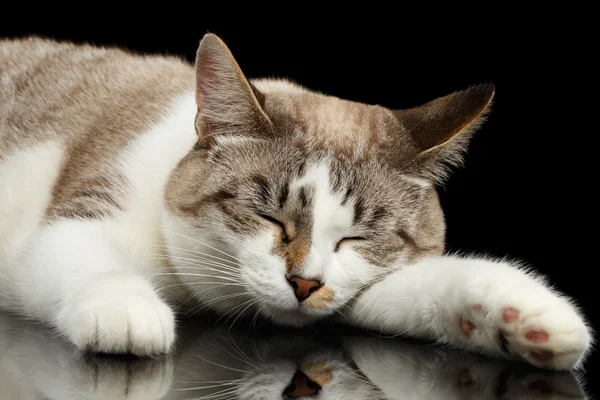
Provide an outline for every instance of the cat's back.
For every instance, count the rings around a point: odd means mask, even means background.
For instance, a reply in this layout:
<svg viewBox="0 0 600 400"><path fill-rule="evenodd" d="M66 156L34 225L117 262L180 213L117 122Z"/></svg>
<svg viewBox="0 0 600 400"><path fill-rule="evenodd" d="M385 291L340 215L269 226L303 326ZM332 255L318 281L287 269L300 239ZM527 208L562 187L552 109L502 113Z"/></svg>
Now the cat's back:
<svg viewBox="0 0 600 400"><path fill-rule="evenodd" d="M193 87L193 68L185 62L173 57L135 55L122 50L32 37L22 39L0 40L0 157L19 147L27 146L39 141L57 138L70 144L74 141L94 138L122 142L132 133L138 132L159 119L174 96Z"/></svg>
<svg viewBox="0 0 600 400"><path fill-rule="evenodd" d="M114 210L124 208L119 194L132 179L117 161L123 153L169 116L174 103L183 95L193 93L194 71L192 65L178 58L155 55L137 55L123 50L33 38L0 40L0 265L4 253L18 248L42 221L60 218L93 218L110 215ZM193 135L193 116L188 122ZM167 128L163 135L174 133ZM163 157L155 152L153 157ZM140 160L130 159L134 164Z"/></svg>

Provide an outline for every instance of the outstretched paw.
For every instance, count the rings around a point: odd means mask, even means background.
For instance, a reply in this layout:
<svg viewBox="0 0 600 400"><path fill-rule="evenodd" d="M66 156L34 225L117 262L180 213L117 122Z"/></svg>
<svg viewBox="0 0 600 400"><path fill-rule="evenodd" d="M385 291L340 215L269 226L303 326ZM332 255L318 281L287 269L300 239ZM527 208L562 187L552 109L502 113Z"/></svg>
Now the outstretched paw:
<svg viewBox="0 0 600 400"><path fill-rule="evenodd" d="M582 318L570 303L547 290L520 288L510 294L504 291L505 300L490 292L485 301L474 304L459 319L458 323L461 333L478 347L497 349L506 354L523 358L531 364L542 368L561 369L571 369L580 363L591 345L591 335Z"/></svg>

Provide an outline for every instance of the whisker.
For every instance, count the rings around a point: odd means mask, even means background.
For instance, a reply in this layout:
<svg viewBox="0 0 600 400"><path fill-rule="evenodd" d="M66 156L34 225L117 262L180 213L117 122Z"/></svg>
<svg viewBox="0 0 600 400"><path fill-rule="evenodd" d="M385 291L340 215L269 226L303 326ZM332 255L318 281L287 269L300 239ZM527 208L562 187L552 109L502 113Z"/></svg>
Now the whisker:
<svg viewBox="0 0 600 400"><path fill-rule="evenodd" d="M221 267L212 268L212 266L204 264L200 264L193 261L178 260L182 265L177 265L175 269L175 274L180 273L176 270L182 269L195 270L200 270L200 272L211 271L217 272L220 275L226 275L240 279L241 275L240 271L234 270L228 270ZM214 276L219 277L218 274Z"/></svg>
<svg viewBox="0 0 600 400"><path fill-rule="evenodd" d="M250 327L254 326L254 329L256 329L256 322L261 310L262 310L263 307L261 305L261 307L257 309L253 318L250 325L252 326Z"/></svg>
<svg viewBox="0 0 600 400"><path fill-rule="evenodd" d="M243 314L246 310L255 304L255 302L252 302L238 313L237 317L234 319L231 325L228 330L228 332L230 332L236 322Z"/></svg>
<svg viewBox="0 0 600 400"><path fill-rule="evenodd" d="M223 264L210 260L204 260L200 258L180 257L176 256L174 257L170 256L158 255L150 255L155 259L167 260L190 261L194 262L203 263L197 265L208 265L222 268L224 270L239 271L239 268L235 268L231 266Z"/></svg>
<svg viewBox="0 0 600 400"><path fill-rule="evenodd" d="M185 270L191 270L193 271L206 269L210 271L214 271L220 273L221 271L217 269L207 268L198 267L194 266L180 266L182 267L178 267L178 269ZM240 278L241 274L236 275L232 273L229 273L227 277L231 277ZM215 276L216 278L220 278L220 276L216 275ZM175 275L178 272L174 272ZM224 272L226 272L226 271L222 271Z"/></svg>
<svg viewBox="0 0 600 400"><path fill-rule="evenodd" d="M247 371L226 366L202 357L195 352L193 351L190 353L195 357L210 364L217 366L224 369L245 374L247 373Z"/></svg>
<svg viewBox="0 0 600 400"><path fill-rule="evenodd" d="M250 361L252 360L245 360L230 352L221 345L219 343L219 347L226 353L237 360L250 366L253 368L258 370L258 367L253 364ZM235 340L233 340L232 343L235 343ZM244 354L242 353L241 353L242 355ZM239 348L238 351L239 353Z"/></svg>
<svg viewBox="0 0 600 400"><path fill-rule="evenodd" d="M205 386L200 386L188 388L175 389L175 391L188 391L201 390L214 388L226 386L232 386L238 383L244 379L236 379L234 380L227 381L224 383L217 384L213 385Z"/></svg>
<svg viewBox="0 0 600 400"><path fill-rule="evenodd" d="M217 260L222 261L236 265L238 263L234 263L230 260L211 254L189 249L178 247L162 245L153 245L153 247L155 247L169 251L175 250L181 252L195 254L207 257L216 259Z"/></svg>
<svg viewBox="0 0 600 400"><path fill-rule="evenodd" d="M206 395L199 398L189 399L187 400L214 400L223 399L223 396L229 396L234 394L237 390L237 388L233 387L235 388L227 388L217 392L217 393Z"/></svg>
<svg viewBox="0 0 600 400"><path fill-rule="evenodd" d="M163 273L157 273L152 276L152 277L161 276L184 276L205 277L209 277L215 279L222 279L228 281L234 282L235 283L239 283L239 281L228 277L221 277L213 275L202 274L190 273L180 273L170 272L167 272Z"/></svg>
<svg viewBox="0 0 600 400"><path fill-rule="evenodd" d="M226 282L206 282L201 282L180 283L163 286L162 285L161 289L165 289L173 287L181 286L198 285L200 284L211 285L211 287L203 290L203 291L195 293L196 294L200 294L205 292L206 291L210 290L215 287L229 286L240 287L244 287L245 289L245 285Z"/></svg>
<svg viewBox="0 0 600 400"><path fill-rule="evenodd" d="M215 325L224 317L228 314L232 314L225 321L222 326L223 326L234 316L237 311L237 310L241 308L250 302L254 302L253 301L252 299L249 300L244 302L236 306L230 310L225 313L215 321Z"/></svg>
<svg viewBox="0 0 600 400"><path fill-rule="evenodd" d="M244 352L240 349L236 340L231 340L231 345L234 346L237 351L238 354L243 357L250 362L252 362L252 359ZM258 369L255 365L254 367Z"/></svg>
<svg viewBox="0 0 600 400"><path fill-rule="evenodd" d="M218 257L211 256L210 254L199 252L191 252L193 251L186 252L178 251L176 252L168 252L166 253L160 252L154 255L171 258L185 256L189 257L193 257L195 259L201 259L212 262L221 264L231 268L238 268L240 263L234 262Z"/></svg>
<svg viewBox="0 0 600 400"><path fill-rule="evenodd" d="M198 240L182 234L177 232L172 231L161 228L153 228L160 230L164 232L170 233L181 237L187 239L204 246L216 251L226 256L241 262L238 258L231 255L221 250L202 242Z"/></svg>
<svg viewBox="0 0 600 400"><path fill-rule="evenodd" d="M241 296L246 295L246 291L241 293L235 293L222 296L215 298L208 302L202 302L196 306L184 313L184 316L186 316L194 313L211 306L212 305L219 302L220 301Z"/></svg>

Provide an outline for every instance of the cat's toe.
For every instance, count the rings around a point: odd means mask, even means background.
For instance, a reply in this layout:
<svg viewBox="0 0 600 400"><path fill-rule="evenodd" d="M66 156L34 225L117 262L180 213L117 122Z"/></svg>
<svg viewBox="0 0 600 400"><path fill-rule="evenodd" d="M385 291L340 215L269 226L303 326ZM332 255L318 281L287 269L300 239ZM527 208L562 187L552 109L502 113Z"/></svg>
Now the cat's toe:
<svg viewBox="0 0 600 400"><path fill-rule="evenodd" d="M581 361L591 345L591 335L583 320L568 303L560 303L537 313L527 313L524 308L511 307L510 318L506 319L507 313L506 308L502 314L505 325L504 329L510 333L505 337L511 352L518 354L524 358L530 363L539 367L557 369L570 369L576 367Z"/></svg>
<svg viewBox="0 0 600 400"><path fill-rule="evenodd" d="M60 318L59 325L67 336L75 345L83 350L100 353L118 354L127 353L139 356L153 356L168 353L175 340L175 321L173 312L150 288L140 287L146 282L140 283L137 288L132 286L132 281L127 281L127 285L132 287L128 290L118 293L114 293L114 285L103 288L101 284L90 291L82 294L81 298L73 302L62 311Z"/></svg>

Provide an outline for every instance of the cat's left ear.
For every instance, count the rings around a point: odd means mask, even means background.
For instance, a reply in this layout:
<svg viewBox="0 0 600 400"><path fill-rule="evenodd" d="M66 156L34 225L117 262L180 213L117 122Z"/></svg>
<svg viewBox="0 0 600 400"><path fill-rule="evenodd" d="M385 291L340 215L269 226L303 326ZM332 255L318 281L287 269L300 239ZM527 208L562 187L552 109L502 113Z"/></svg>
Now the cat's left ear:
<svg viewBox="0 0 600 400"><path fill-rule="evenodd" d="M420 176L438 182L443 181L447 174L450 167L460 164L470 138L484 120L495 93L495 87L491 84L480 85L442 97L415 108L393 111L402 128L399 137L393 146L393 163L404 172Z"/></svg>
<svg viewBox="0 0 600 400"><path fill-rule="evenodd" d="M200 43L196 59L196 101L198 109L196 120L196 128L199 138L198 147L207 148L222 136L259 138L272 133L272 123L261 107L265 98L245 77L231 52L222 40L214 34L206 34Z"/></svg>

